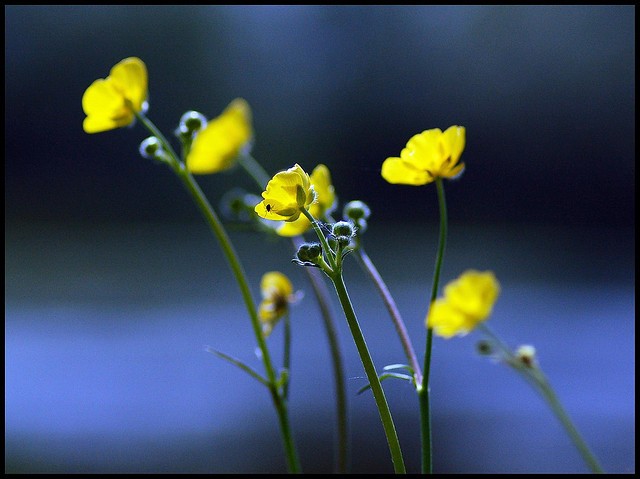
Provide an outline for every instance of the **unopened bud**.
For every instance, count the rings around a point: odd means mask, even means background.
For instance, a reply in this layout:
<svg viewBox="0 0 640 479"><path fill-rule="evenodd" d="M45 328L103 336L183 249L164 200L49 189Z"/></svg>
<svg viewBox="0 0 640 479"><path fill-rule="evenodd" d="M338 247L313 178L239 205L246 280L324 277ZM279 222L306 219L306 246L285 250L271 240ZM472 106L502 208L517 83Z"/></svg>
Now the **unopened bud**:
<svg viewBox="0 0 640 479"><path fill-rule="evenodd" d="M349 240L355 234L355 230L354 226L351 222L345 221L338 221L333 225L332 230L332 234L337 237L347 237Z"/></svg>
<svg viewBox="0 0 640 479"><path fill-rule="evenodd" d="M163 159L158 155L162 152L162 145L159 139L155 136L151 136L142 141L139 147L139 151L142 157L149 159L154 159L159 160Z"/></svg>
<svg viewBox="0 0 640 479"><path fill-rule="evenodd" d="M534 367L536 363L536 352L535 348L531 345L520 345L516 351L516 355L521 363L528 367Z"/></svg>
<svg viewBox="0 0 640 479"><path fill-rule="evenodd" d="M296 254L298 260L304 263L311 263L316 264L319 260L322 253L322 246L318 243L303 243L299 248Z"/></svg>

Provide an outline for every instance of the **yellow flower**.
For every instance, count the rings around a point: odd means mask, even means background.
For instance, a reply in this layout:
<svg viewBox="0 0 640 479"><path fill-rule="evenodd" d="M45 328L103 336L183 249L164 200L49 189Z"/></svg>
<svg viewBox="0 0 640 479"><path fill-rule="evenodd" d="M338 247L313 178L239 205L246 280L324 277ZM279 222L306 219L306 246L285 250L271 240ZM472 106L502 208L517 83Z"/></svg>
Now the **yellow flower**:
<svg viewBox="0 0 640 479"><path fill-rule="evenodd" d="M426 130L419 134L415 135L408 141L406 146L401 152L400 157L389 157L382 164L382 177L388 182L394 184L423 185L432 182L437 178L454 178L464 170L464 163L457 163L465 146L465 128L453 125L443 132L438 128Z"/></svg>
<svg viewBox="0 0 640 479"><path fill-rule="evenodd" d="M477 326L481 322L485 321L489 316L500 292L500 285L491 271L481 272L474 270L467 270L457 279L447 284L444 289L444 297L433 301L426 320L427 327L432 328L437 335L447 338L457 335L465 335Z"/></svg>
<svg viewBox="0 0 640 479"><path fill-rule="evenodd" d="M143 61L135 57L131 57L123 60L114 66L106 79L95 80L87 89L82 98L82 107L87 116L83 122L83 128L86 133L94 133L106 131L128 125L134 121L136 112L140 112L146 109L146 102L148 91L147 69Z"/></svg>
<svg viewBox="0 0 640 479"><path fill-rule="evenodd" d="M263 200L255 206L255 212L261 217L269 220L294 221L300 217L302 208L306 209L314 202L316 195L309 176L297 163L286 171L278 172L268 183L265 190L262 194Z"/></svg>
<svg viewBox="0 0 640 479"><path fill-rule="evenodd" d="M220 116L208 122L205 128L197 133L192 143L190 151L186 159L187 169L194 174L211 174L230 168L234 163L241 150L253 137L251 109L245 99L237 98L230 103Z"/></svg>
<svg viewBox="0 0 640 479"><path fill-rule="evenodd" d="M273 328L278 321L288 310L289 304L295 301L292 284L286 276L279 272L274 271L263 274L261 281L261 292L263 299L259 307L259 318L262 324L263 333L265 337L269 336Z"/></svg>
<svg viewBox="0 0 640 479"><path fill-rule="evenodd" d="M309 211L313 217L317 219L329 214L335 209L336 199L334 188L331 182L331 178L329 170L324 164L319 164L313 171L310 176L310 182L316 194L317 200L309 206ZM277 234L281 236L289 237L301 235L311 227L311 224L305 215L300 215L297 220L288 222L283 222L281 226L276 229Z"/></svg>

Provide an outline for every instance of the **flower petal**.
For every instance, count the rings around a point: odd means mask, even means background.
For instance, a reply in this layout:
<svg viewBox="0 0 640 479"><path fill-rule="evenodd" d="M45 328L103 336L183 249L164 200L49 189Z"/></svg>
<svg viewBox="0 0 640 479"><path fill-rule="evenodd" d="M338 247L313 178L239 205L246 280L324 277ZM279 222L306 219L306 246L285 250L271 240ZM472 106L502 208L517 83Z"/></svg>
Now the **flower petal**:
<svg viewBox="0 0 640 479"><path fill-rule="evenodd" d="M133 121L134 115L126 106L123 98L114 87L110 80L98 79L91 84L84 93L82 99L82 106L84 111L87 116L83 123L83 128L86 133L95 133L109 130L128 125Z"/></svg>
<svg viewBox="0 0 640 479"><path fill-rule="evenodd" d="M210 174L225 170L233 166L241 150L250 140L253 134L251 124L251 112L249 106L245 100L238 98L230 103L220 116L208 122L207 126L196 135L186 159L187 169L194 174Z"/></svg>
<svg viewBox="0 0 640 479"><path fill-rule="evenodd" d="M383 162L382 169L382 177L388 182L394 184L423 185L432 182L433 178L427 171L418 169L411 162L395 157L390 157Z"/></svg>
<svg viewBox="0 0 640 479"><path fill-rule="evenodd" d="M134 110L138 112L142 110L147 97L148 81L146 65L138 57L129 57L116 64L111 70L109 77L113 82L114 86L124 98L130 101Z"/></svg>
<svg viewBox="0 0 640 479"><path fill-rule="evenodd" d="M460 157L465 147L466 139L466 131L464 127L454 125L445 130L442 136L442 145L447 157L451 157L451 165L455 165Z"/></svg>

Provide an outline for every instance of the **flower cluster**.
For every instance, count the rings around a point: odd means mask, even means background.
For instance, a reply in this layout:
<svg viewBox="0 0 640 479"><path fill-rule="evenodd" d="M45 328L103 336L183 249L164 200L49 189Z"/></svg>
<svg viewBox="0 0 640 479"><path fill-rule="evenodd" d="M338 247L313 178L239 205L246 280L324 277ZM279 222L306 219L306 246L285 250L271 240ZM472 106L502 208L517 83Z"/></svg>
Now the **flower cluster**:
<svg viewBox="0 0 640 479"><path fill-rule="evenodd" d="M262 200L253 194L233 193L233 208L261 227L270 221L279 222L278 226L265 228L284 237L291 237L298 248L293 262L301 266L319 268L332 281L369 383L361 391L370 389L374 397L396 473L406 473L403 457L390 409L380 383L386 377L411 381L419 398L422 451L422 473L432 473L429 387L428 383L432 334L447 338L466 335L489 318L500 292L500 285L493 272L468 269L444 287L443 297L436 298L447 233L446 206L442 180L457 178L466 168L460 159L466 143L464 126L453 125L444 131L434 128L412 136L397 157L389 157L382 163L381 176L390 184L423 185L436 182L441 216L441 227L431 299L425 322L427 338L422 372L399 311L380 275L361 245L360 236L366 229L371 212L365 203L356 199L344 205L343 220L335 221L330 216L336 208L337 198L327 166L319 163L309 175L298 163L270 178L262 169L257 175L248 165L261 168L249 153L254 137L251 110L245 99L235 98L218 117L208 121L200 112L188 111L182 116L175 134L182 144L181 155L177 155L167 140L146 116L148 91L147 68L140 58L129 57L116 64L105 79L98 79L89 86L82 97L82 107L86 116L82 124L85 132L96 133L131 125L137 117L152 135L140 143L139 152L143 157L157 160L171 167L193 197L220 244L242 293L258 344L257 355L264 365L264 375L239 360L213 349L208 350L239 368L266 387L279 418L288 469L292 472L302 472L290 427L288 408L291 361L291 328L288 314L290 306L298 300L300 293L294 293L291 281L281 272L271 270L262 276L260 286L262 300L256 309L243 268L217 215L192 175L212 174L227 170L239 162L263 189ZM365 340L343 278L343 259L352 252L373 281L387 308L409 363L388 365L379 375ZM538 366L535 348L525 344L513 353L482 325L491 340L480 342L478 350L485 355L499 357L531 381L560 419L593 472L603 472L570 423ZM314 276L310 275L323 317L332 356L337 393L339 444L338 472L346 472L347 448L345 395L341 361L328 304ZM276 372L266 340L284 317L283 366ZM312 227L320 242L298 242Z"/></svg>

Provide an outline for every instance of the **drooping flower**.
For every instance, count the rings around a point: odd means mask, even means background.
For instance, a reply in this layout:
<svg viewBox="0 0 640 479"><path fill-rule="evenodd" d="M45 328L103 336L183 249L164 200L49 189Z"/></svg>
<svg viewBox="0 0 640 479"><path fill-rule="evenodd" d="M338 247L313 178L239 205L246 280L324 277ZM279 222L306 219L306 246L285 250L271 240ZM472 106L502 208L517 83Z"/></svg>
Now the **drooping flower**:
<svg viewBox="0 0 640 479"><path fill-rule="evenodd" d="M432 182L437 178L453 178L461 174L465 167L464 163L458 163L460 157L465 146L465 127L453 125L443 132L438 128L426 130L412 137L401 152L400 157L389 157L382 164L382 177L388 182L394 184L423 185Z"/></svg>
<svg viewBox="0 0 640 479"><path fill-rule="evenodd" d="M265 190L262 194L263 200L255 206L255 212L261 217L269 220L286 221L295 221L300 217L302 208L308 209L310 205L314 202L316 195L309 176L297 163L287 170L277 173L268 183Z"/></svg>
<svg viewBox="0 0 640 479"><path fill-rule="evenodd" d="M322 218L326 215L330 214L336 207L336 197L329 170L324 164L320 164L315 167L310 176L310 182L316 194L316 201L312 203L308 209L312 216L317 219ZM307 231L312 225L306 216L300 215L297 220L283 223L276 230L278 235L286 237L291 237L300 235Z"/></svg>
<svg viewBox="0 0 640 479"><path fill-rule="evenodd" d="M260 288L263 300L259 306L258 314L262 325L262 330L265 337L268 337L280 318L288 311L289 304L294 303L296 299L291 282L284 274L275 271L271 271L262 276Z"/></svg>
<svg viewBox="0 0 640 479"><path fill-rule="evenodd" d="M490 271L481 272L474 270L466 270L460 277L446 285L444 289L444 296L435 300L431 306L426 321L427 328L432 328L435 334L447 338L457 335L465 335L475 328L478 324L486 320L489 316L500 292L500 286L494 274Z"/></svg>
<svg viewBox="0 0 640 479"><path fill-rule="evenodd" d="M192 174L210 174L225 170L232 166L243 148L247 145L253 135L251 110L247 102L241 98L235 98L219 116L208 122L206 126L196 134L186 159L186 167Z"/></svg>
<svg viewBox="0 0 640 479"><path fill-rule="evenodd" d="M136 113L146 110L147 105L148 85L147 70L143 61L136 57L131 57L123 60L112 68L107 78L95 80L86 90L82 98L82 106L86 117L83 122L83 128L86 133L97 133L129 125L134 121Z"/></svg>

